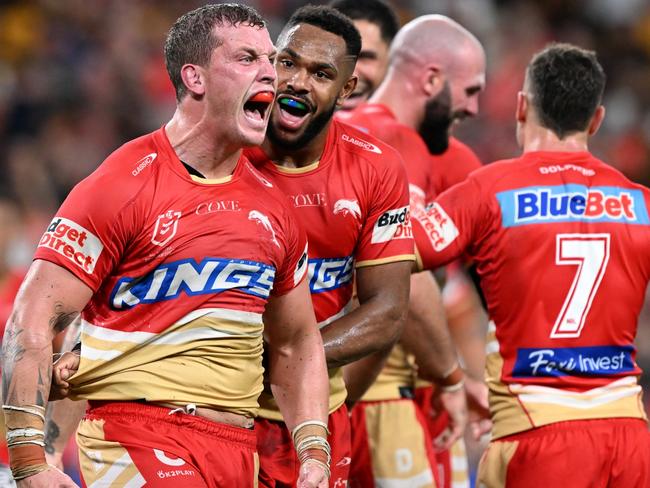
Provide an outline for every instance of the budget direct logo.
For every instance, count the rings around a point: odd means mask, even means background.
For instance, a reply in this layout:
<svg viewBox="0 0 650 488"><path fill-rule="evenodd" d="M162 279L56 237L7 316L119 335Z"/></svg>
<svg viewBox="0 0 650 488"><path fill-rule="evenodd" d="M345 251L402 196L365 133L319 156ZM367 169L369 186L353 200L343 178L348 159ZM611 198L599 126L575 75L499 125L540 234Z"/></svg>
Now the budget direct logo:
<svg viewBox="0 0 650 488"><path fill-rule="evenodd" d="M532 224L560 222L602 222L636 224L650 224L643 193L639 190L615 187L591 187L571 184L566 185L543 187L530 187L501 192L496 195L502 212L502 219L504 227Z"/></svg>
<svg viewBox="0 0 650 488"><path fill-rule="evenodd" d="M82 226L68 219L61 217L55 217L40 240L38 247L51 249L65 257L89 274L94 271L97 261L104 247L99 238L86 229Z"/></svg>
<svg viewBox="0 0 650 488"><path fill-rule="evenodd" d="M410 220L409 206L405 206L396 209L392 209L385 212L379 217L374 226L371 239L371 243L381 243L396 239L405 239L412 238L412 228Z"/></svg>
<svg viewBox="0 0 650 488"><path fill-rule="evenodd" d="M438 203L434 203L427 207L426 213L418 212L416 218L423 228L435 251L441 251L448 247L459 236L459 232L454 222L445 211Z"/></svg>

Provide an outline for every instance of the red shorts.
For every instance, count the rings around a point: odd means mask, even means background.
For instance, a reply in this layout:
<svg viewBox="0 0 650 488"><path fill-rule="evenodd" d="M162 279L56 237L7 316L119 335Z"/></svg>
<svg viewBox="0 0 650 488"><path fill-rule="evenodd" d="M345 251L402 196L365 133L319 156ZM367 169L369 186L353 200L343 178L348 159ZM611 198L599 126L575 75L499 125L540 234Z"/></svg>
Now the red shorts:
<svg viewBox="0 0 650 488"><path fill-rule="evenodd" d="M378 486L406 486L429 487L437 486L436 461L432 444L428 441L429 437L423 415L411 399L397 399L393 400L360 402L353 408L351 418L353 457L350 472L349 488L370 488Z"/></svg>
<svg viewBox="0 0 650 488"><path fill-rule="evenodd" d="M80 424L77 435L81 470L84 486L124 486L181 487L201 488L210 487L252 487L256 485L257 471L256 439L254 431L213 422L203 418L181 413L169 414L171 409L131 402L93 402Z"/></svg>
<svg viewBox="0 0 650 488"><path fill-rule="evenodd" d="M294 488L298 479L299 463L294 448L290 433L283 422L259 418L256 421L256 431L258 438L257 447L260 458L259 481L261 487L278 488ZM329 415L328 426L330 433L328 438L331 448L331 471L330 486L336 488L343 488L347 486L351 455L350 442L350 423L347 409L344 405Z"/></svg>
<svg viewBox="0 0 650 488"><path fill-rule="evenodd" d="M478 483L487 488L537 488L560 487L583 488L650 488L650 435L645 421L639 419L613 418L607 419L559 422L492 441L484 453L479 466Z"/></svg>

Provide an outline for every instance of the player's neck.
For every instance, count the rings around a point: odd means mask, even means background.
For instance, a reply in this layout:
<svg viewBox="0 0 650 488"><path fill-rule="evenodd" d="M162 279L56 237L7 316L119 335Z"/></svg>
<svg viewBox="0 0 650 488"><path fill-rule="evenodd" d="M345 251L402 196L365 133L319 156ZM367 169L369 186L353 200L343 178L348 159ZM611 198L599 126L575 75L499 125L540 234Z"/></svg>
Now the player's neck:
<svg viewBox="0 0 650 488"><path fill-rule="evenodd" d="M227 144L226 137L220 137L217 130L208 126L208 122L204 120L194 120L178 108L173 117L165 127L166 133L171 145L179 159L185 162L209 179L219 179L232 174L241 155L242 149L240 144Z"/></svg>
<svg viewBox="0 0 650 488"><path fill-rule="evenodd" d="M412 108L413 106L411 95L405 95L405 90L409 90L402 81L394 80L385 80L377 89L369 100L369 103L376 103L386 106L393 114L398 122L402 124L415 129L418 125L418 116Z"/></svg>
<svg viewBox="0 0 650 488"><path fill-rule="evenodd" d="M540 151L559 152L583 152L588 151L588 137L586 132L579 132L568 135L561 139L552 131L538 126L538 127L527 129L524 134L523 143L523 153Z"/></svg>
<svg viewBox="0 0 650 488"><path fill-rule="evenodd" d="M324 151L329 130L330 124L328 124L319 134L303 147L299 148L285 147L279 144L273 143L267 135L262 147L265 153L274 163L280 166L290 168L302 168L310 165L320 160Z"/></svg>

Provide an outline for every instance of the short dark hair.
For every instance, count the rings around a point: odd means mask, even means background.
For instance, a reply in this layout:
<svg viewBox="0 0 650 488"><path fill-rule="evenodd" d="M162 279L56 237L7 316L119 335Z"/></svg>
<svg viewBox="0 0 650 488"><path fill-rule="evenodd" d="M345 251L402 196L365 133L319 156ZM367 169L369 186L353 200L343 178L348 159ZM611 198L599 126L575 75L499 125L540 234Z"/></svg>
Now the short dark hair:
<svg viewBox="0 0 650 488"><path fill-rule="evenodd" d="M400 27L399 21L395 12L387 3L381 0L332 0L329 5L354 20L365 20L379 27L381 37L389 46Z"/></svg>
<svg viewBox="0 0 650 488"><path fill-rule="evenodd" d="M283 28L283 32L299 24L309 24L341 37L344 39L346 46L346 53L357 59L361 48L361 38L358 31L350 19L334 8L327 6L322 6L307 5L296 10Z"/></svg>
<svg viewBox="0 0 650 488"><path fill-rule="evenodd" d="M529 90L532 96L532 104L536 111L541 125L551 130L561 139L571 133L586 130L590 121L601 102L605 85L605 74L597 59L595 52L586 50L570 44L560 43L553 43L534 55L527 68Z"/></svg>
<svg viewBox="0 0 650 488"><path fill-rule="evenodd" d="M189 63L204 66L208 64L213 50L223 41L215 36L213 30L215 26L232 25L230 26L244 25L253 27L264 28L265 22L258 12L249 6L230 3L206 5L186 13L177 19L169 31L164 46L165 63L171 81L176 91L176 97L179 102L186 92L186 88L181 77L181 70L182 66Z"/></svg>

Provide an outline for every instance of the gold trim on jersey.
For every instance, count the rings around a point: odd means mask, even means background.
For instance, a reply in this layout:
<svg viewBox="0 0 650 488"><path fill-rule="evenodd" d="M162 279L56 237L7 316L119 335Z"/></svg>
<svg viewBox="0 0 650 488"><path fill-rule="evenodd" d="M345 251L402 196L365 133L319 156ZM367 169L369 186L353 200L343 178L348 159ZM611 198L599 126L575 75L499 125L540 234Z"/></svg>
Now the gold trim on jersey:
<svg viewBox="0 0 650 488"><path fill-rule="evenodd" d="M77 431L77 442L79 449L79 462L85 483L89 488L101 486L106 487L142 486L147 482L137 468L126 449L117 442L111 441L106 441L103 428L105 420L82 420Z"/></svg>
<svg viewBox="0 0 650 488"><path fill-rule="evenodd" d="M417 257L413 254L405 254L403 255L397 255L385 258L377 259L373 260L357 261L355 264L355 268L379 265L384 264L395 262L408 261L415 261Z"/></svg>
<svg viewBox="0 0 650 488"><path fill-rule="evenodd" d="M417 244L414 245L414 250L416 266L416 271L419 272L425 271L424 268L424 263L423 263L421 255L417 247Z"/></svg>
<svg viewBox="0 0 650 488"><path fill-rule="evenodd" d="M73 399L111 400L117 401L144 399L151 402L163 402L181 406L191 403L201 406L252 416L257 412L257 398L262 388L262 367L261 363L263 326L261 314L228 309L211 308L193 311L159 334L140 331L131 332L111 330L82 321L81 342L81 361L78 373L71 378Z"/></svg>
<svg viewBox="0 0 650 488"><path fill-rule="evenodd" d="M286 167L274 162L274 166L279 172L289 174L300 174L307 173L314 170L318 168L320 163L320 159L308 165L300 167Z"/></svg>
<svg viewBox="0 0 650 488"><path fill-rule="evenodd" d="M607 385L580 392L539 385L526 385L515 383L506 384L501 381L504 361L501 355L494 322L489 322L486 344L486 379L489 390L489 398L493 427L492 438L496 439L519 432L561 421L612 418L641 418L647 420L642 402L642 388L638 385L636 376L631 376L613 379Z"/></svg>
<svg viewBox="0 0 650 488"><path fill-rule="evenodd" d="M215 184L220 184L227 183L231 181L233 177L232 175L228 175L220 178L206 178L197 176L191 174L190 176L193 181L201 183L210 185Z"/></svg>

